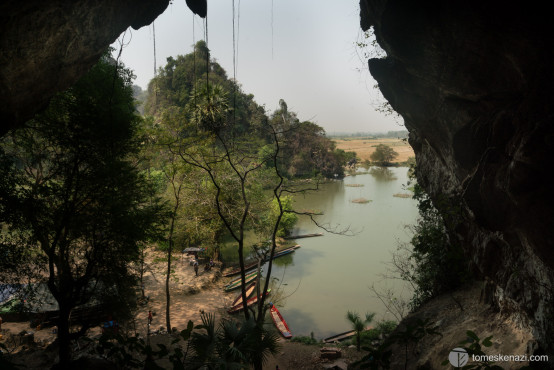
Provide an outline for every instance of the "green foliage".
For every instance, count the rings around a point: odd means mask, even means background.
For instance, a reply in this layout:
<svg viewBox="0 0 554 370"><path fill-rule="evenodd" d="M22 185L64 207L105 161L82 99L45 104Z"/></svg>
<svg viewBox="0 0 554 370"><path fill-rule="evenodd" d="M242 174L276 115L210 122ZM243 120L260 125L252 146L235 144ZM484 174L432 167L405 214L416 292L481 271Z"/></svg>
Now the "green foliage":
<svg viewBox="0 0 554 370"><path fill-rule="evenodd" d="M155 363L155 359L169 359L174 369L243 369L255 364L264 364L267 360L269 355L276 354L280 347L278 333L274 331L269 331L261 324L256 323L253 319L242 321L223 319L218 326L214 314L201 314L202 324L195 326L189 321L186 329L181 331L177 336L168 337L173 339L169 345L157 344L154 348L141 337L127 337L121 334L109 335L102 335L96 347L97 353L113 362L120 368L133 368L162 369Z"/></svg>
<svg viewBox="0 0 554 370"><path fill-rule="evenodd" d="M385 320L378 323L377 322L376 328L378 331L384 335L388 335L394 331L398 325L397 321L391 320Z"/></svg>
<svg viewBox="0 0 554 370"><path fill-rule="evenodd" d="M389 146L382 144L376 145L376 149L370 156L371 160L381 166L389 166L399 154L395 151Z"/></svg>
<svg viewBox="0 0 554 370"><path fill-rule="evenodd" d="M267 129L269 123L278 130L281 147L281 172L288 177L310 177L320 174L327 177L344 176L342 168L355 154L335 149L334 143L326 137L323 129L311 121L300 122L294 112L289 112L284 101L280 101L280 108L267 118L264 108L255 103L253 95L244 93L237 82L228 78L224 69L216 62L210 59L210 53L203 41L199 41L195 46L194 53L167 59L167 63L149 85L149 93L145 106L145 113L156 117L156 121L171 112L172 119L179 123L180 136L192 138L198 134L197 130L205 130L223 135L231 135L237 139L247 141L256 146L262 159L267 159L266 155L272 153L274 149L271 144L273 139L271 131ZM265 166L270 169L273 165L272 161L266 161ZM168 125L165 119L164 126Z"/></svg>
<svg viewBox="0 0 554 370"><path fill-rule="evenodd" d="M396 257L395 265L401 278L409 282L414 289L414 294L409 305L413 311L427 300L439 294L447 292L460 286L472 278L469 269L469 264L457 239L449 236L448 230L454 230L458 225L461 219L460 201L455 198L448 198L440 196L433 200L415 180L416 172L415 162L413 160L409 172L410 180L408 184L412 183L413 198L418 201L419 218L416 224L409 228L414 232L409 247L400 246L401 251Z"/></svg>
<svg viewBox="0 0 554 370"><path fill-rule="evenodd" d="M394 345L404 347L405 368L407 368L408 355L409 347L414 345L420 341L425 337L429 335L437 335L442 337L441 333L437 331L437 327L433 325L430 319L423 320L419 319L412 323L406 323L405 327L401 330L397 330L388 336L376 347L369 346L362 348L369 353L360 360L352 365L358 365L362 368L372 369L390 369L391 361L393 354L391 347ZM393 325L389 323L384 325L385 328ZM399 356L395 352L393 356Z"/></svg>
<svg viewBox="0 0 554 370"><path fill-rule="evenodd" d="M299 218L295 213L291 212L293 209L293 200L291 196L284 196L280 199L282 208L285 212L280 219L277 235L279 237L287 236L293 228ZM262 216L259 229L262 234L269 236L273 231L274 226L280 213L279 205L277 199L273 198L269 209L264 216Z"/></svg>
<svg viewBox="0 0 554 370"><path fill-rule="evenodd" d="M367 325L372 322L375 315L375 313L365 313L365 319L361 319L358 313L352 311L348 311L346 315L346 319L351 323L352 327L356 334L356 338L357 350L360 351L361 347L361 335Z"/></svg>
<svg viewBox="0 0 554 370"><path fill-rule="evenodd" d="M190 346L194 354L192 361L198 366L205 363L213 364L213 368L229 369L240 368L247 364L264 364L270 354L276 354L279 348L279 335L274 331L269 331L263 327L263 323L258 323L252 318L244 321L222 320L219 326L215 327L215 316L210 314L202 314L202 320L203 324L196 327L197 331L191 335Z"/></svg>
<svg viewBox="0 0 554 370"><path fill-rule="evenodd" d="M398 325L396 321L387 320L389 321L381 321L377 323L375 328L363 331L360 336L360 346L368 347L372 346L374 341L383 339L390 335ZM352 341L352 343L358 345L356 336Z"/></svg>
<svg viewBox="0 0 554 370"><path fill-rule="evenodd" d="M470 356L486 356L485 352L483 352L482 347L492 347L492 336L487 337L481 340L473 331L469 330L466 332L467 336L466 340L463 341L459 344L466 345L470 345L463 347ZM489 370L502 370L503 368L497 365L487 359L470 364L466 365L461 369ZM450 364L448 359L444 361L442 363L443 366ZM478 357L482 359L484 357Z"/></svg>
<svg viewBox="0 0 554 370"><path fill-rule="evenodd" d="M60 361L67 361L68 332L67 321L70 310L95 298L102 302L112 303L113 310L132 307L134 279L129 269L129 263L138 259L138 243L156 237L163 210L148 180L137 168L136 158L142 141L137 134L141 118L136 115L131 87L132 73L104 57L70 89L54 96L46 110L2 140L0 177L11 180L1 189L0 200L3 245L19 241L17 248L25 248L28 252L25 259L18 262L15 273L31 271L33 266L46 269L46 274L38 277L48 276L48 287L60 306L59 334L60 338ZM2 268L0 273L7 274L10 270Z"/></svg>
<svg viewBox="0 0 554 370"><path fill-rule="evenodd" d="M292 342L296 342L301 343L307 345L313 345L318 343L318 341L314 338L313 331L310 336L296 336L291 339Z"/></svg>
<svg viewBox="0 0 554 370"><path fill-rule="evenodd" d="M439 203L443 211L442 213L435 208L430 198L417 182L414 186L414 197L418 202L419 213L420 217L417 224L413 226L414 235L410 241L413 247L410 258L413 262L413 270L405 273L404 278L412 282L415 287L415 291L411 302L412 310L430 298L447 291L454 289L470 279L467 262L463 254L461 247L457 241L449 237L447 230L447 220L451 225L456 222L459 214L457 209L445 201Z"/></svg>

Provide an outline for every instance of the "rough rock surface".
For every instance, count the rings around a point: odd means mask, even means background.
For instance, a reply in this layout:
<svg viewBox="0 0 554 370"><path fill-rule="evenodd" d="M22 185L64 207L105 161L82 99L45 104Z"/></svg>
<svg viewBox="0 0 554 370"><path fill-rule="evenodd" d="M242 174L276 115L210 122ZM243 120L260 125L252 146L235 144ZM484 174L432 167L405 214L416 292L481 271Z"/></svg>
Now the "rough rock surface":
<svg viewBox="0 0 554 370"><path fill-rule="evenodd" d="M545 8L512 2L490 1L459 1L361 0L361 25L364 30L373 27L378 42L387 54L386 58L369 60L369 68L384 96L405 121L420 171L418 180L436 201L442 198L449 199L451 207L462 206L462 217L455 231L475 267L494 283L490 296L500 310L518 312L521 323L531 326L547 352L552 353L554 336L553 302L554 230L554 199L550 182L552 153L554 144L554 110L553 25Z"/></svg>
<svg viewBox="0 0 554 370"><path fill-rule="evenodd" d="M130 26L137 29L150 23L167 8L170 0L84 0L80 1L58 0L45 1L41 0L18 1L9 0L0 2L0 137L9 129L25 121L46 105L53 94L69 87L95 63L107 46L114 42L121 33Z"/></svg>

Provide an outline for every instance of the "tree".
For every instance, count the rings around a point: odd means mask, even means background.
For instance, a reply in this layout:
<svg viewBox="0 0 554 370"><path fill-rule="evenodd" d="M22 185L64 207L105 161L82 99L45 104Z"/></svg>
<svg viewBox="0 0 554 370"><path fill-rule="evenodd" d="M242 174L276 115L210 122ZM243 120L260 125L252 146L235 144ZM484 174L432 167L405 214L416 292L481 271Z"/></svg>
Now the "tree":
<svg viewBox="0 0 554 370"><path fill-rule="evenodd" d="M375 313L365 313L365 320L361 319L358 313L350 311L348 311L346 317L347 319L352 325L353 330L355 331L357 343L357 350L360 351L361 347L361 334L365 329L366 325L373 321Z"/></svg>
<svg viewBox="0 0 554 370"><path fill-rule="evenodd" d="M79 331L71 333L69 318L74 308L92 301L114 302L109 311L131 306L135 279L130 274L129 263L138 259L138 243L154 236L162 208L158 202L151 202L151 187L137 168L136 157L141 140L135 136L140 117L136 115L131 88L132 74L105 56L70 89L55 96L46 110L2 141L3 157L0 177L14 179L11 189L1 189L0 202L3 216L2 233L9 230L24 241L30 255L18 265L38 265L45 271L47 287L59 305L58 330L60 367L67 367L70 360L70 340L85 333L90 323L83 322Z"/></svg>
<svg viewBox="0 0 554 370"><path fill-rule="evenodd" d="M398 153L388 146L383 144L378 144L374 152L370 156L371 160L375 162L381 166L389 166L394 160L398 155Z"/></svg>
<svg viewBox="0 0 554 370"><path fill-rule="evenodd" d="M298 218L297 214L293 212L293 200L291 196L282 196L281 201L282 207L285 212L282 214L277 235L278 237L283 237L289 234L296 223ZM261 227L260 231L265 236L270 235L273 229L278 216L281 212L278 201L275 197L274 199L272 199L270 207L264 216L262 216L260 227Z"/></svg>

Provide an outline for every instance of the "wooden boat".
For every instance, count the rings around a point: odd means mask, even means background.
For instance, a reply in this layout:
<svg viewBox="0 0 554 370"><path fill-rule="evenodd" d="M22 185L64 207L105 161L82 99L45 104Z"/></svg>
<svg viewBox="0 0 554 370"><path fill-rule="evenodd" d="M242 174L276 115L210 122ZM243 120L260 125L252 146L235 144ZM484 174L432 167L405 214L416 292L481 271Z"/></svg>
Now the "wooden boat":
<svg viewBox="0 0 554 370"><path fill-rule="evenodd" d="M239 278L234 280L225 286L224 289L225 291L229 291L240 287L241 285L241 281L240 276ZM245 276L245 284L247 284L251 282L255 279L257 278L258 273L259 272L255 271Z"/></svg>
<svg viewBox="0 0 554 370"><path fill-rule="evenodd" d="M286 240L296 239L303 238L312 237L323 236L323 233L314 233L310 234L308 234L289 236L283 238Z"/></svg>
<svg viewBox="0 0 554 370"><path fill-rule="evenodd" d="M228 310L228 313L235 313L239 312L244 309L242 302L240 304L233 306ZM247 305L248 307L258 302L258 300L261 296L261 294L258 296L256 296L256 295L247 300ZM271 290L272 289L268 289L266 295L266 296L270 294Z"/></svg>
<svg viewBox="0 0 554 370"><path fill-rule="evenodd" d="M273 259L289 254L293 252L297 249L300 248L300 245L297 245L290 247L277 252L274 254ZM269 260L269 259L270 258L266 259Z"/></svg>
<svg viewBox="0 0 554 370"><path fill-rule="evenodd" d="M354 330L350 330L342 333L337 334L327 338L323 339L323 343L330 343L342 341L351 338L355 335L356 332ZM366 331L372 329L372 326L367 326L364 331Z"/></svg>
<svg viewBox="0 0 554 370"><path fill-rule="evenodd" d="M324 343L331 343L340 341L348 339L354 336L355 335L355 331L354 330L350 330L342 333L340 333L324 339L323 340Z"/></svg>
<svg viewBox="0 0 554 370"><path fill-rule="evenodd" d="M276 305L271 304L270 313L271 316L274 323L276 327L283 336L283 337L288 338L287 339L292 337L292 335L288 326L286 322L278 310L275 306Z"/></svg>
<svg viewBox="0 0 554 370"><path fill-rule="evenodd" d="M252 282L246 289L246 298L248 299L252 293L253 293L256 286L256 282ZM242 296L241 292L232 303L231 306L232 307L236 306L237 305L242 304Z"/></svg>
<svg viewBox="0 0 554 370"><path fill-rule="evenodd" d="M241 271L240 266L228 272L223 275L225 277L229 277L241 273L239 272ZM245 266L245 272L253 269L257 267L258 263L257 261L255 262L254 262Z"/></svg>

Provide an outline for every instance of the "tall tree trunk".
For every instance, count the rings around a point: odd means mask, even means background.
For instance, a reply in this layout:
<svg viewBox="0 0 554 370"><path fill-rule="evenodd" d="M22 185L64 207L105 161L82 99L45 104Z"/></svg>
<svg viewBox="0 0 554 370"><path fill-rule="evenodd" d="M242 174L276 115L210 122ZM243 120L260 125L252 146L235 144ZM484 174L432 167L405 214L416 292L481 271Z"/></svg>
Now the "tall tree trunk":
<svg viewBox="0 0 554 370"><path fill-rule="evenodd" d="M59 306L58 329L59 357L59 362L58 369L68 369L71 358L70 340L69 325L69 318L71 310L69 306L63 302L58 302Z"/></svg>
<svg viewBox="0 0 554 370"><path fill-rule="evenodd" d="M141 298L144 299L145 297L144 280L143 282L145 263L145 258L144 247L143 245L141 249L140 266L140 276L141 294Z"/></svg>
<svg viewBox="0 0 554 370"><path fill-rule="evenodd" d="M171 261L173 246L173 238L174 228L177 211L179 206L179 202L177 201L172 215L169 235L167 257L167 271L165 287L166 291L166 328L168 332L171 332L170 309L170 290L169 286L171 270Z"/></svg>

